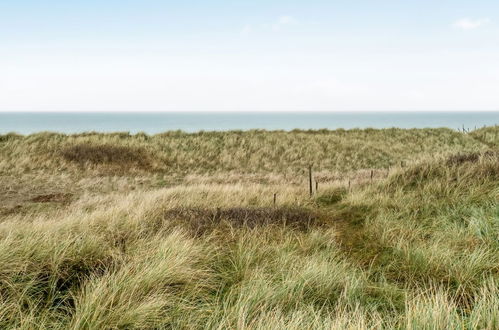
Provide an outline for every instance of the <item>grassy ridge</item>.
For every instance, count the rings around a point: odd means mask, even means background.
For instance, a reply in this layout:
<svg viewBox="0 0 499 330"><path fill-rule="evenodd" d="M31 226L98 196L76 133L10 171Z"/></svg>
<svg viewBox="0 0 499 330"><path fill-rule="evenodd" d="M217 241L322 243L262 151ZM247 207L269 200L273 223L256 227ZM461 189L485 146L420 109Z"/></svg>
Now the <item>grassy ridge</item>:
<svg viewBox="0 0 499 330"><path fill-rule="evenodd" d="M119 134L68 136L47 133L25 137L3 136L0 140L0 171L4 185L2 196L12 204L0 214L0 328L46 328L99 329L106 328L373 329L471 328L496 329L499 325L499 155L493 144L493 129L464 134L446 130L392 130L293 132L170 133L153 136ZM300 170L313 160L323 181L313 199L309 198ZM372 169L383 172L372 181L364 174ZM341 176L345 172L352 181L351 188ZM273 193L277 192L277 204L273 204Z"/></svg>
<svg viewBox="0 0 499 330"><path fill-rule="evenodd" d="M0 170L7 173L15 171L31 171L45 169L72 170L83 163L91 168L115 165L113 171L120 167L132 171L135 167L151 169L162 172L181 174L227 172L250 173L294 173L313 163L317 170L344 172L369 168L385 168L426 155L463 151L474 151L486 148L485 144L470 136L448 129L391 129L295 131L290 132L278 131L246 131L185 133L181 132L171 132L150 136L143 134L130 135L126 133L103 134L91 133L72 135L49 133L43 133L26 136L5 135L0 138L0 154L3 160Z"/></svg>

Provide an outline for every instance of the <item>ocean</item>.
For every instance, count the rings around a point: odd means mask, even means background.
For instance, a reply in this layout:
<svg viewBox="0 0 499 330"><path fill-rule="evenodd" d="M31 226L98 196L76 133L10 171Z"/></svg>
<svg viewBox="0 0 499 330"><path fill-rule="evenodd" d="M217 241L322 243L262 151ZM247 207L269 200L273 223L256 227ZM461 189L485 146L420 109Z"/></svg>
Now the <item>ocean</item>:
<svg viewBox="0 0 499 330"><path fill-rule="evenodd" d="M391 127L406 128L428 128L447 127L453 129L472 129L499 124L499 112L288 112L165 112L161 113L143 112L129 113L81 112L77 113L67 112L63 113L59 112L36 113L22 112L0 112L0 134L11 132L22 134L28 134L45 131L68 133L76 133L92 131L101 132L128 132L133 133L142 132L153 134L173 130L180 130L188 132L262 129L269 130L318 129L387 128Z"/></svg>

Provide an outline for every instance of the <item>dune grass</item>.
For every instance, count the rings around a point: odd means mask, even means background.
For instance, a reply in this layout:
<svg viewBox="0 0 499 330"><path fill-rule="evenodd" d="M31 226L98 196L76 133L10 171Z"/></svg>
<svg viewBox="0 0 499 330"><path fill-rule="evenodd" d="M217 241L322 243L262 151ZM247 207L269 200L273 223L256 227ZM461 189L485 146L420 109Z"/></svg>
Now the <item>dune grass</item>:
<svg viewBox="0 0 499 330"><path fill-rule="evenodd" d="M13 329L230 329L498 329L499 323L499 155L492 138L498 129L489 128L465 134L447 130L381 130L195 133L171 132L159 135L97 134L64 135L48 133L26 136L0 135L0 328ZM319 189L310 199L305 174L307 164L314 163L314 178L319 181Z"/></svg>

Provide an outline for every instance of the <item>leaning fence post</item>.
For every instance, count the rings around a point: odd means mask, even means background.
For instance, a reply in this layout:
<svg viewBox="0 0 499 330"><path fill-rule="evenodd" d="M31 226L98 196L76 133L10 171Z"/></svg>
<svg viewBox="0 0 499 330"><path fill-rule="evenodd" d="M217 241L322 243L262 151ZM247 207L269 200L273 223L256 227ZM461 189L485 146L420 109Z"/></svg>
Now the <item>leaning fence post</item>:
<svg viewBox="0 0 499 330"><path fill-rule="evenodd" d="M312 177L312 165L309 165L309 192L311 198L313 194Z"/></svg>
<svg viewBox="0 0 499 330"><path fill-rule="evenodd" d="M372 183L373 180L373 170L371 170L370 175L370 179Z"/></svg>

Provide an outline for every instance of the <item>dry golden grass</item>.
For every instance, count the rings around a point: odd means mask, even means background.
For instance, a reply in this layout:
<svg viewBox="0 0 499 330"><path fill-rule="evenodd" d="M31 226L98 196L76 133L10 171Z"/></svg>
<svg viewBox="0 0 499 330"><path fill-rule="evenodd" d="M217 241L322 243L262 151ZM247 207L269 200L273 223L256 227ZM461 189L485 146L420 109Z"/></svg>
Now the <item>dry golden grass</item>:
<svg viewBox="0 0 499 330"><path fill-rule="evenodd" d="M175 131L155 136L93 133L70 136L48 133L26 136L0 135L0 329L131 329L135 328L224 329L415 329L499 329L499 155L493 144L494 128L463 135L449 130L389 130L266 132L261 131L187 134ZM320 188L311 199L308 192L306 165L314 162L314 176Z"/></svg>

